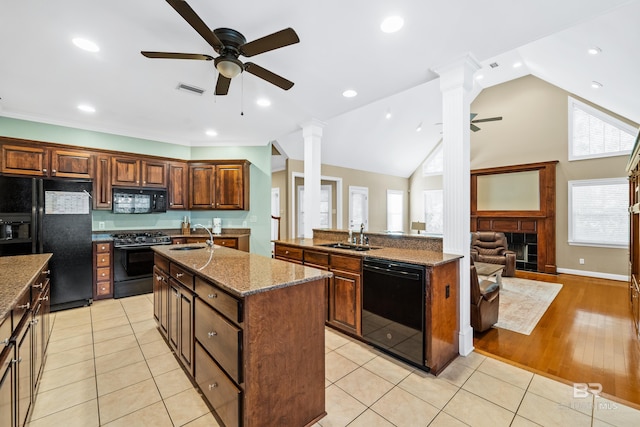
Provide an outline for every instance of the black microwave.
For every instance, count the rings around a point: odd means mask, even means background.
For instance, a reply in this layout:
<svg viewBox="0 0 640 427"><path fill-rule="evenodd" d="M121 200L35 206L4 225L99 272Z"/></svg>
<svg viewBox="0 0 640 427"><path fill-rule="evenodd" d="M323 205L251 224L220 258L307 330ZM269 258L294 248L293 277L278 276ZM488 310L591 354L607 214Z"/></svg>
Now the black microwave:
<svg viewBox="0 0 640 427"><path fill-rule="evenodd" d="M131 214L154 213L166 212L167 206L167 193L166 189L135 189L113 188L113 195L112 212L119 214Z"/></svg>

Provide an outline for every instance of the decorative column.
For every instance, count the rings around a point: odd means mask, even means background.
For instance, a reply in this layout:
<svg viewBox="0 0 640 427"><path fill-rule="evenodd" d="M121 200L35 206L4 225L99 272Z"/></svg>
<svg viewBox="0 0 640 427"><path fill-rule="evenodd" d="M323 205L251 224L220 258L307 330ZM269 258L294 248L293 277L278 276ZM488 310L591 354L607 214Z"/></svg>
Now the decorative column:
<svg viewBox="0 0 640 427"><path fill-rule="evenodd" d="M443 99L443 187L444 209L443 250L446 253L464 255L460 262L459 319L459 354L467 356L473 349L473 331L470 325L470 148L470 105L469 94L473 87L473 74L482 67L471 54L467 54L454 61L435 70L440 76L440 83Z"/></svg>
<svg viewBox="0 0 640 427"><path fill-rule="evenodd" d="M318 228L320 224L320 202L321 180L321 140L323 129L326 124L320 121L314 119L302 125L304 144L304 198L303 202L304 218L304 238L313 238L313 228Z"/></svg>

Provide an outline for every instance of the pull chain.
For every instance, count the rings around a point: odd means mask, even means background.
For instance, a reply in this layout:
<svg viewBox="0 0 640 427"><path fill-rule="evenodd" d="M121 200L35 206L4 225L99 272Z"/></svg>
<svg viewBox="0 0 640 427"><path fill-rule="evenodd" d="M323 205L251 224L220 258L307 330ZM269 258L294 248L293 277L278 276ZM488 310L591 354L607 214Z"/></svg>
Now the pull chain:
<svg viewBox="0 0 640 427"><path fill-rule="evenodd" d="M241 79L241 116L245 115L244 114L243 110L244 94L244 75L242 72Z"/></svg>

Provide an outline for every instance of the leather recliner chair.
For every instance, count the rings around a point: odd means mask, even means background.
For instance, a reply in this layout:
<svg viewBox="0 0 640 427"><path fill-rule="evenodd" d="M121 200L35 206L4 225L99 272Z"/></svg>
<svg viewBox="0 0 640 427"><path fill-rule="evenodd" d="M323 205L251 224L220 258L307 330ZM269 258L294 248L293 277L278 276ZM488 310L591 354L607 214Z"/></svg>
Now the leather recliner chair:
<svg viewBox="0 0 640 427"><path fill-rule="evenodd" d="M481 231L471 233L471 245L470 254L472 259L476 262L481 262L495 264L500 264L504 266L502 277L510 277L515 276L516 253L508 249L508 243L505 234L501 232L493 232Z"/></svg>
<svg viewBox="0 0 640 427"><path fill-rule="evenodd" d="M499 309L499 297L500 289L497 283L487 280L479 280L473 261L474 260L470 260L470 277L471 299L470 303L471 319L471 325L475 332L483 332L489 329L498 321Z"/></svg>

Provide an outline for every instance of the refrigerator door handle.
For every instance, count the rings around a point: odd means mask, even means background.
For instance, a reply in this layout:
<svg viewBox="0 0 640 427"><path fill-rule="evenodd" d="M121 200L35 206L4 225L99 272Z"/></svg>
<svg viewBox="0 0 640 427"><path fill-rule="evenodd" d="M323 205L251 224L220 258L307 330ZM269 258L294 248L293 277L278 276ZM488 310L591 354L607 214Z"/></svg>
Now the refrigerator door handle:
<svg viewBox="0 0 640 427"><path fill-rule="evenodd" d="M43 233L44 215L44 187L43 180L39 178L38 183L38 211L37 230L37 234L38 248L37 253L43 253L43 247L44 237Z"/></svg>

